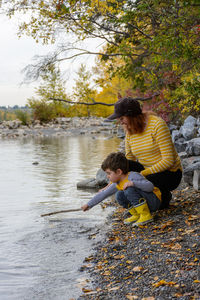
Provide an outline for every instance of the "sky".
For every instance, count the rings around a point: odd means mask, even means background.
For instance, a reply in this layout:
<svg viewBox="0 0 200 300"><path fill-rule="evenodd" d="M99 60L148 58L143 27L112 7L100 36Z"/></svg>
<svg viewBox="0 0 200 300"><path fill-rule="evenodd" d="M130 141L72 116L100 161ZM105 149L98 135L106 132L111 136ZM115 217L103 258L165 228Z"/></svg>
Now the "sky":
<svg viewBox="0 0 200 300"><path fill-rule="evenodd" d="M24 36L19 39L17 35L17 25L19 21L17 18L13 19L9 19L4 15L0 15L0 39L1 43L0 52L0 106L12 106L16 105L23 106L27 104L27 99L35 95L34 89L39 86L39 82L35 82L30 84L21 84L24 78L24 74L22 74L22 69L30 63L35 55L43 55L53 51L55 46L51 45L44 45L37 43L30 37ZM95 56L85 57L84 56L72 62L66 62L61 69L65 72L66 86L66 92L70 91L74 85L74 81L76 78L76 73L81 63L86 64L90 69L94 62ZM87 47L95 47L95 52L97 49L97 45L99 45L99 41L94 41Z"/></svg>

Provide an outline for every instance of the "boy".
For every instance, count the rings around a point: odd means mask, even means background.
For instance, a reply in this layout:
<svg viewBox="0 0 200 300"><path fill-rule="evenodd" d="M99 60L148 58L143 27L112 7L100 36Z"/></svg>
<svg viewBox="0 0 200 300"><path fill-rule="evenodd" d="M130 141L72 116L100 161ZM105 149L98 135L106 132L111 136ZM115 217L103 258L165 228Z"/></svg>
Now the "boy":
<svg viewBox="0 0 200 300"><path fill-rule="evenodd" d="M122 152L118 152L109 154L107 158L103 162L101 168L106 172L107 176L110 181L110 184L99 192L86 204L82 206L82 210L85 211L91 208L116 192L116 198L119 204L125 208L129 208L130 217L124 220L124 224L130 224L134 222L134 226L142 225L152 221L153 219L150 211L155 211L160 208L161 200L161 191L157 188L141 174L137 172L128 172L128 162L125 156Z"/></svg>

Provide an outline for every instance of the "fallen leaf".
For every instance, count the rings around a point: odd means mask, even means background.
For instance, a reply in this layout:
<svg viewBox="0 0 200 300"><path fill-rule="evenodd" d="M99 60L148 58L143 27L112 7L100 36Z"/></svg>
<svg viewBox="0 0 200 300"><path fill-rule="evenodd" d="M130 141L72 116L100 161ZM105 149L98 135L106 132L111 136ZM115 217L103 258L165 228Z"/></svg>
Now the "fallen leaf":
<svg viewBox="0 0 200 300"><path fill-rule="evenodd" d="M127 293L126 298L130 300L138 299L138 296L134 295L130 295L128 294Z"/></svg>
<svg viewBox="0 0 200 300"><path fill-rule="evenodd" d="M114 259L121 259L125 257L125 255L116 255L115 254Z"/></svg>
<svg viewBox="0 0 200 300"><path fill-rule="evenodd" d="M110 271L106 271L101 275L106 276L107 276L111 274L111 272Z"/></svg>
<svg viewBox="0 0 200 300"><path fill-rule="evenodd" d="M199 216L197 215L191 215L190 217L189 215L188 221L190 221L194 220L199 219Z"/></svg>
<svg viewBox="0 0 200 300"><path fill-rule="evenodd" d="M140 266L137 266L133 268L134 273L135 272L139 272L144 269L144 268Z"/></svg>
<svg viewBox="0 0 200 300"><path fill-rule="evenodd" d="M130 264L134 261L130 260L127 260L126 263L128 264Z"/></svg>
<svg viewBox="0 0 200 300"><path fill-rule="evenodd" d="M158 241L154 241L150 243L153 245L157 245L161 243Z"/></svg>
<svg viewBox="0 0 200 300"><path fill-rule="evenodd" d="M162 231L163 230L167 227L172 225L174 222L175 221L169 221L165 223L161 226Z"/></svg>
<svg viewBox="0 0 200 300"><path fill-rule="evenodd" d="M140 300L154 300L156 298L152 296L148 297L145 297Z"/></svg>
<svg viewBox="0 0 200 300"><path fill-rule="evenodd" d="M200 280L195 280L192 282L196 283L200 283Z"/></svg>
<svg viewBox="0 0 200 300"><path fill-rule="evenodd" d="M86 257L85 260L86 261L90 261L95 257L91 256L90 257Z"/></svg>
<svg viewBox="0 0 200 300"><path fill-rule="evenodd" d="M92 292L96 293L97 293L97 292L90 289L84 288L82 288L82 291L85 293L92 293L90 292L94 293Z"/></svg>
<svg viewBox="0 0 200 300"><path fill-rule="evenodd" d="M159 282L152 284L154 287L158 287L167 285L168 286L172 286L176 284L177 283L172 281L168 282L164 280L160 280Z"/></svg>
<svg viewBox="0 0 200 300"><path fill-rule="evenodd" d="M174 250L178 250L182 248L182 246L178 243L177 243L172 246L170 247Z"/></svg>
<svg viewBox="0 0 200 300"><path fill-rule="evenodd" d="M154 279L156 281L160 278L157 276L155 276Z"/></svg>
<svg viewBox="0 0 200 300"><path fill-rule="evenodd" d="M120 287L119 286L117 287L109 288L108 291L114 291L119 289Z"/></svg>

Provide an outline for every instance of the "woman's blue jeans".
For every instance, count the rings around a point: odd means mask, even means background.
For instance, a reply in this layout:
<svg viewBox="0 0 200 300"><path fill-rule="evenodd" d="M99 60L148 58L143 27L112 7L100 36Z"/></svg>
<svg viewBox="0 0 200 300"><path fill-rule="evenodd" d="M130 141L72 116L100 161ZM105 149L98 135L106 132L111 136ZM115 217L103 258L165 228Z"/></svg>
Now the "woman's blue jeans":
<svg viewBox="0 0 200 300"><path fill-rule="evenodd" d="M139 199L144 198L146 201L151 212L152 211L153 212L159 209L161 202L153 192L145 192L138 188L134 187L129 187L124 190L121 190L116 193L116 199L121 206L125 208L129 208L129 207L138 205L140 203Z"/></svg>

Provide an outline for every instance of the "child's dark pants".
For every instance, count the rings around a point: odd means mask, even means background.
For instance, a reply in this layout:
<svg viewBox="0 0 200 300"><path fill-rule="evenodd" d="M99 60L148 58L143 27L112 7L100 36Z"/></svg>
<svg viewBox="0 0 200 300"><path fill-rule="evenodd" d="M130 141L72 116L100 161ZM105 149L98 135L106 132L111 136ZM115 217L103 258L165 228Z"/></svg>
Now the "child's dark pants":
<svg viewBox="0 0 200 300"><path fill-rule="evenodd" d="M138 201L142 198L144 198L146 201L151 212L158 210L160 206L161 202L153 192L145 192L135 187L129 187L122 191L123 190L121 190L116 193L116 199L120 205L124 207L125 208L129 208L129 207L138 205L140 202Z"/></svg>

